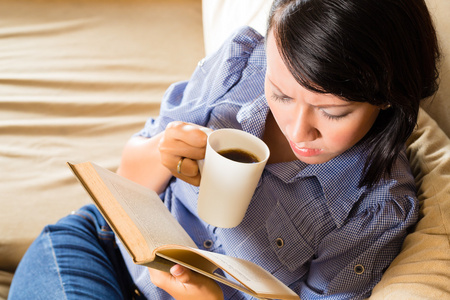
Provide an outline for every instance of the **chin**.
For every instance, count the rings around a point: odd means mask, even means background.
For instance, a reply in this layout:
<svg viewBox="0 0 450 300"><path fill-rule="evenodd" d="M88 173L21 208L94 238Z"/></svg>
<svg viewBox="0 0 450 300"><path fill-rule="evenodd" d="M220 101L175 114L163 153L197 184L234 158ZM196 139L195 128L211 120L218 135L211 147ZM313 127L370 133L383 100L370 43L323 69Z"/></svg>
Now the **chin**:
<svg viewBox="0 0 450 300"><path fill-rule="evenodd" d="M337 156L325 155L320 155L311 157L307 157L296 155L297 159L301 161L308 164L321 164L329 161L335 157Z"/></svg>

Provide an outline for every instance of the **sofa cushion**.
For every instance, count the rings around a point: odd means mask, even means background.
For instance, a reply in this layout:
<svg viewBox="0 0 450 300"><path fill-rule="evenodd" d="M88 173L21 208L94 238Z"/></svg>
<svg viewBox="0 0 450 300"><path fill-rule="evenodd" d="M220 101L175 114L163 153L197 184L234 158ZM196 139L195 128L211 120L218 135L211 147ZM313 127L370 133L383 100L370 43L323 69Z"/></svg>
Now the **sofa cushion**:
<svg viewBox="0 0 450 300"><path fill-rule="evenodd" d="M158 115L161 97L172 82L188 79L204 54L201 15L201 0L5 0L0 2L0 74L1 78L0 115L0 299L5 299L10 277L26 249L46 224L54 222L91 200L67 167L66 162L94 161L112 170L117 169L123 147L130 136L141 129L149 116Z"/></svg>

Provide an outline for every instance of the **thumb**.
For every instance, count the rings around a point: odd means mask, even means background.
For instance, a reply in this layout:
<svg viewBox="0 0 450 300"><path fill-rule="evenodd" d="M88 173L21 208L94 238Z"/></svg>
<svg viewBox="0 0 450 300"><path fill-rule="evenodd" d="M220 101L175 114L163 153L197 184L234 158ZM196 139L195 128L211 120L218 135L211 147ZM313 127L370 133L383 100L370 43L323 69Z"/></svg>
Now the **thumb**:
<svg viewBox="0 0 450 300"><path fill-rule="evenodd" d="M180 282L184 284L188 283L192 283L192 282L197 274L195 274L190 270L180 265L177 264L172 267L171 267L170 271L171 275L177 279Z"/></svg>
<svg viewBox="0 0 450 300"><path fill-rule="evenodd" d="M198 295L201 295L201 299L212 299L216 300L218 299L223 300L224 298L223 293L221 288L215 281L204 276L199 273L193 271L180 265L174 265L170 270L172 277L179 283L183 286L182 297L174 297L177 299L198 299ZM186 292L194 297L187 298Z"/></svg>

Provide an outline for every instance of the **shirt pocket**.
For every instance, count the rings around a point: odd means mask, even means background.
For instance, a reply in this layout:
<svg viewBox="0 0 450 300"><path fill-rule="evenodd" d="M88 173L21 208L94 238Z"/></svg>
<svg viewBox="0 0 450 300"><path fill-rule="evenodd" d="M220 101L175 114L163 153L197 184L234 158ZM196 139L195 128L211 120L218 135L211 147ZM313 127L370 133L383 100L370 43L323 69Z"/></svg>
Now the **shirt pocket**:
<svg viewBox="0 0 450 300"><path fill-rule="evenodd" d="M266 221L266 228L270 244L272 248L279 260L289 271L293 272L308 263L314 257L314 250L300 233L292 222L289 216L279 202L277 204L274 210L270 215Z"/></svg>

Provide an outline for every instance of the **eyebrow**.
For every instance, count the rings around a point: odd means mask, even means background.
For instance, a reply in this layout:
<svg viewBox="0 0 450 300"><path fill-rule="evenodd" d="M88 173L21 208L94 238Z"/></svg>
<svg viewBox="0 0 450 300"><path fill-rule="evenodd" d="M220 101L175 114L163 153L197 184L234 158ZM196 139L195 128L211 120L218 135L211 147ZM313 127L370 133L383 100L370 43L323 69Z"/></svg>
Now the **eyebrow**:
<svg viewBox="0 0 450 300"><path fill-rule="evenodd" d="M280 88L271 81L269 77L268 80L270 83L276 90L280 95L278 95L284 97L282 98L292 99L293 99L293 98L287 95L280 90Z"/></svg>

